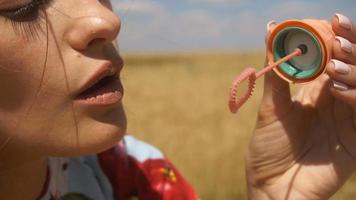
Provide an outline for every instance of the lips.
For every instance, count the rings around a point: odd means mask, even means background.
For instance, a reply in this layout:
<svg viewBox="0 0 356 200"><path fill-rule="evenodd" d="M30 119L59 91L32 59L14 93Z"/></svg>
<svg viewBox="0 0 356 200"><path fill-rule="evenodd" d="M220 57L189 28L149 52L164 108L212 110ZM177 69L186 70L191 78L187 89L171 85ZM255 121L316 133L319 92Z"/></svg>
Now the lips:
<svg viewBox="0 0 356 200"><path fill-rule="evenodd" d="M113 65L109 62L101 66L96 73L94 73L79 91L75 99L76 102L83 105L102 106L114 104L120 102L123 96L122 87L121 83L119 79L119 74L118 76L119 69L112 66Z"/></svg>

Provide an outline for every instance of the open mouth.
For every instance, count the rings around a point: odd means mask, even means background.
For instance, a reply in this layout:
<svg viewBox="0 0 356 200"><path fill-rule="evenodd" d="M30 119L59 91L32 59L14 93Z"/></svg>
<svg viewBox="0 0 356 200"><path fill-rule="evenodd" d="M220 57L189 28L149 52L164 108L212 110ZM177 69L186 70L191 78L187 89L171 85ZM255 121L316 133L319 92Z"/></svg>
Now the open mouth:
<svg viewBox="0 0 356 200"><path fill-rule="evenodd" d="M122 96L122 88L121 83L117 74L110 76L108 76L103 78L87 89L81 93L79 95L76 99L80 102L88 105L106 105L115 103L121 100Z"/></svg>

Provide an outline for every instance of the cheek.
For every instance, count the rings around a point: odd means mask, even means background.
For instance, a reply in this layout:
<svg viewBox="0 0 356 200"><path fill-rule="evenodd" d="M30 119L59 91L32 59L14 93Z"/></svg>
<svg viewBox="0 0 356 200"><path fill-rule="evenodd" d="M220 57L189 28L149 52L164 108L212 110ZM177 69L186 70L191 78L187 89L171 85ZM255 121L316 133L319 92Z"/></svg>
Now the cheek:
<svg viewBox="0 0 356 200"><path fill-rule="evenodd" d="M70 102L66 94L65 80L63 74L63 70L59 70L54 63L57 63L56 57L50 56L51 52L46 53L46 46L43 38L31 41L23 41L19 37L11 36L5 31L0 34L0 90L1 94L0 103L0 130L9 137L15 138L21 143L31 145L45 138L42 134L50 133L56 122L61 122L65 123L64 116L67 116L70 109ZM45 65L46 54L49 62ZM0 23L0 28L4 28L2 23ZM66 124L61 125L66 126Z"/></svg>
<svg viewBox="0 0 356 200"><path fill-rule="evenodd" d="M3 33L0 34L0 55L0 90L1 92L0 107L2 111L4 110L13 112L17 110L21 110L28 105L28 101L33 98L33 96L39 85L42 73L41 72L45 57L44 46L42 43L24 41L18 38L21 37L10 36L6 35L6 28ZM2 25L0 22L0 29L4 28Z"/></svg>
<svg viewBox="0 0 356 200"><path fill-rule="evenodd" d="M26 104L26 100L30 95L31 97L31 89L30 83L25 82L25 77L21 76L20 74L21 72L17 73L12 71L12 72L4 70L5 69L0 69L0 92L1 90L0 107L2 112L13 112L17 110L21 110L24 106Z"/></svg>
<svg viewBox="0 0 356 200"><path fill-rule="evenodd" d="M0 106L1 111L22 113L26 112L29 107L33 106L32 103L35 102L45 108L50 107L54 108L56 104L64 107L68 100L64 94L67 93L65 78L63 73L63 69L58 66L61 62L60 56L57 51L58 47L56 46L51 34L47 42L47 37L45 31L44 23L36 29L37 37L27 37L23 34L28 34L28 32L20 33L16 32L14 28L8 20L7 22L0 18L0 80L0 89L1 93ZM49 44L47 52L47 44Z"/></svg>

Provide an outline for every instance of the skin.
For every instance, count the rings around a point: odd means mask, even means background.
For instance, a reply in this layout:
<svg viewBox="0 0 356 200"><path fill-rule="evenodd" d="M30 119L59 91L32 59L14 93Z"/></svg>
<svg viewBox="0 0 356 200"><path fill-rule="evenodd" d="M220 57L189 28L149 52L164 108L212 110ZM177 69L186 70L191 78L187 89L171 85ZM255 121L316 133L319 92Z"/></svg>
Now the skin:
<svg viewBox="0 0 356 200"><path fill-rule="evenodd" d="M249 199L263 200L267 199L280 200L305 200L328 199L341 187L354 171L356 167L356 64L356 24L350 31L340 26L338 19L334 17L331 22L332 28L335 34L349 40L353 46L353 53L348 53L342 50L338 41L334 40L333 58L347 63L351 69L351 73L343 76L335 71L333 63L329 63L325 74L315 81L303 86L295 96L291 96L288 83L282 80L273 73L267 75L265 81L264 95L260 108L256 125L246 158L246 165ZM332 80L347 84L349 89L345 91L339 90L333 86ZM276 26L272 22L271 27Z"/></svg>
<svg viewBox="0 0 356 200"><path fill-rule="evenodd" d="M126 131L126 119L121 102L111 106L99 107L91 107L81 106L74 103L75 94L103 63L110 61L113 67L120 71L122 67L122 60L115 46L115 40L120 30L121 20L112 12L110 0L78 0L72 1L52 0L43 7L42 17L33 21L13 23L0 16L0 91L2 92L0 100L0 199L37 199L44 185L48 156L75 156L95 153L108 149L120 140ZM0 10L17 7L29 3L29 0L0 0ZM31 29L28 24L35 24Z"/></svg>

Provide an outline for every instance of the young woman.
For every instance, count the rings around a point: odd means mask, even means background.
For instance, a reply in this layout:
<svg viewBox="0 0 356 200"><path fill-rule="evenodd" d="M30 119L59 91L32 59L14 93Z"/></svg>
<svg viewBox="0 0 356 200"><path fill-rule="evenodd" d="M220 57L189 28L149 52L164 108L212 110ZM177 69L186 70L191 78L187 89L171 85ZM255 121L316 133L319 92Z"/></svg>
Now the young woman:
<svg viewBox="0 0 356 200"><path fill-rule="evenodd" d="M123 64L114 42L120 30L120 20L112 11L110 0L0 0L0 89L1 93L0 104L0 199L16 200L57 199L128 199L135 195L140 199L196 199L194 191L183 179L168 160L157 150L128 136L118 144L126 132L126 120L122 103L123 91L119 76ZM99 152L104 152L99 155L94 155Z"/></svg>
<svg viewBox="0 0 356 200"><path fill-rule="evenodd" d="M336 37L333 46L333 58L327 66L327 72L318 80L304 86L295 97L291 97L288 84L273 73L268 74L265 80L264 95L260 109L256 126L247 157L247 176L250 199L259 200L311 200L328 199L340 188L356 169L356 47L356 25L352 23L350 19L343 15L337 14L332 18L331 25ZM268 25L269 29L277 24L273 22Z"/></svg>
<svg viewBox="0 0 356 200"><path fill-rule="evenodd" d="M123 91L118 75L122 67L122 61L113 42L120 30L120 22L111 9L110 0L0 0L0 92L0 199L22 200L53 199L126 199L136 195L140 199L196 199L194 192L169 162L155 149L129 136L122 139L125 133L126 121L121 102L123 95ZM335 42L334 61L329 64L328 75L319 81L305 87L300 96L293 102L289 97L288 86L271 73L266 80L264 100L261 107L258 124L250 148L247 165L250 199L325 199L338 189L355 168L355 147L354 110L356 80L354 70L356 64L354 46L356 35L354 25L341 15L333 19L334 32L345 39ZM148 154L141 154L140 148L149 149Z"/></svg>

